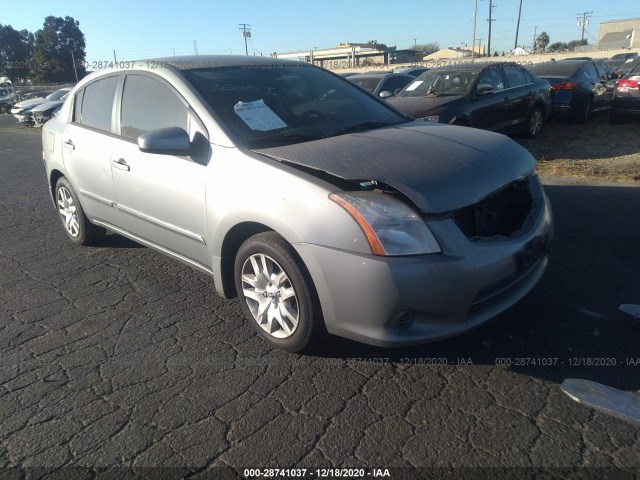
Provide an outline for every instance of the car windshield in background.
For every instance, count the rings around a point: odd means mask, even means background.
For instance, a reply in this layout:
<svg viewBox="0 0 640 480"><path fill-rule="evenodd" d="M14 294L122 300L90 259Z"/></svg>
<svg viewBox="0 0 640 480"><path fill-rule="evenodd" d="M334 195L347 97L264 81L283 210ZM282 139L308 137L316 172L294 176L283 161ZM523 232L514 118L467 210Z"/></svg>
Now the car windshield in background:
<svg viewBox="0 0 640 480"><path fill-rule="evenodd" d="M575 74L582 65L580 62L567 62L560 61L556 62L550 62L533 65L530 69L539 77L553 76L562 77L569 77Z"/></svg>
<svg viewBox="0 0 640 480"><path fill-rule="evenodd" d="M57 101L59 100L70 91L66 89L64 90L58 90L52 93L46 97L46 100L53 101Z"/></svg>
<svg viewBox="0 0 640 480"><path fill-rule="evenodd" d="M263 65L256 68L230 67L196 69L182 71L186 78L203 96L223 123L239 142L250 148L263 148L313 140L380 127L403 123L408 120L380 101L372 98L346 80L320 69L299 65Z"/></svg>
<svg viewBox="0 0 640 480"><path fill-rule="evenodd" d="M414 81L408 84L400 94L402 96L444 96L465 95L469 93L472 87L475 78L478 74L478 71L449 69L447 70L431 70L422 74Z"/></svg>

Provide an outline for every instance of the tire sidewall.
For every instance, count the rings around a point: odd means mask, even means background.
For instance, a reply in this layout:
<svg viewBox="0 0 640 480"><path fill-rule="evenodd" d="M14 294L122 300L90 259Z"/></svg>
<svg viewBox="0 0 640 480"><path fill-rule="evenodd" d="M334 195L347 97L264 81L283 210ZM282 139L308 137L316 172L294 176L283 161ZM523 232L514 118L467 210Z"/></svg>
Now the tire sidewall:
<svg viewBox="0 0 640 480"><path fill-rule="evenodd" d="M536 138L540 133L542 131L543 115L542 109L537 106L530 111L528 119L526 125L526 133L527 137L532 138ZM533 133L532 126L533 128L534 117L539 114L540 120L540 125L537 131Z"/></svg>
<svg viewBox="0 0 640 480"><path fill-rule="evenodd" d="M86 242L87 232L87 221L74 188L66 178L62 177L56 182L55 193L55 201L56 209L64 231L69 239L80 246ZM58 199L58 195L60 187L63 187L67 189L72 197L76 208L76 213L78 220L78 226L79 232L77 236L75 237L70 234L66 228L63 217L59 210Z"/></svg>
<svg viewBox="0 0 640 480"><path fill-rule="evenodd" d="M255 331L272 346L294 352L302 350L310 341L312 334L317 327L316 323L320 321L318 311L314 306L312 287L307 273L283 254L279 247L283 246L293 258L294 262L299 261L295 257L295 253L292 247L276 234L258 234L245 242L240 248L236 256L234 267L234 276L237 294L242 306L243 311ZM264 331L254 318L247 304L242 288L241 274L244 263L250 256L259 253L265 254L277 262L287 275L296 294L299 314L297 329L290 337L283 339L275 338ZM271 242L282 242L280 246Z"/></svg>

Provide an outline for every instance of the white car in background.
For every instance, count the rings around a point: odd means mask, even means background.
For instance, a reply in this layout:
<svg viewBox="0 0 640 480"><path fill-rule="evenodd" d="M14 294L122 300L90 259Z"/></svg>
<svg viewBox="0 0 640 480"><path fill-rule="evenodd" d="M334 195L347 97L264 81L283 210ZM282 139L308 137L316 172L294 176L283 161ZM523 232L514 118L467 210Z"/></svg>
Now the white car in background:
<svg viewBox="0 0 640 480"><path fill-rule="evenodd" d="M11 113L15 116L19 123L25 123L32 124L31 115L31 110L36 107L50 101L58 101L72 89L70 88L63 88L53 92L44 98L36 98L16 103L11 110Z"/></svg>

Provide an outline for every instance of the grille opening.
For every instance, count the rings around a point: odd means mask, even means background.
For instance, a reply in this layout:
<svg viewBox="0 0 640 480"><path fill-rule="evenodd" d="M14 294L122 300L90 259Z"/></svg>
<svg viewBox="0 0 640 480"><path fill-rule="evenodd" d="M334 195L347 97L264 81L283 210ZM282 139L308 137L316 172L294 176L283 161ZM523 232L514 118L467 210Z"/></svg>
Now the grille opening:
<svg viewBox="0 0 640 480"><path fill-rule="evenodd" d="M452 217L454 221L467 238L509 237L520 230L533 208L533 201L529 189L529 182L527 178L513 183L500 191L477 203L453 212Z"/></svg>

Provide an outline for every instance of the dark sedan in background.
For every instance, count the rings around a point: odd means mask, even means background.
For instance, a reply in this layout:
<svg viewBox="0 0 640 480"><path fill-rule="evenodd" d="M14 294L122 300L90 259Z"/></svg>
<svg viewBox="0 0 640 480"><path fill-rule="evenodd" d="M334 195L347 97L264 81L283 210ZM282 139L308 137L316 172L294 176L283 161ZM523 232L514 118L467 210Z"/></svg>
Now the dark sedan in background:
<svg viewBox="0 0 640 480"><path fill-rule="evenodd" d="M390 104L414 118L426 121L468 126L507 133L522 131L529 137L534 138L540 133L543 123L551 113L550 85L516 63L498 62L500 63L477 63L444 67L429 70L418 77L394 97L388 100Z"/></svg>
<svg viewBox="0 0 640 480"><path fill-rule="evenodd" d="M377 96L384 98L390 97L403 88L416 78L407 74L380 72L370 72L350 76L346 79Z"/></svg>
<svg viewBox="0 0 640 480"><path fill-rule="evenodd" d="M568 118L579 123L586 123L594 112L610 108L613 91L615 87L614 78L609 67L601 61L593 60L582 60L568 59L559 61L547 62L534 65L530 68L535 74L549 82L554 90L553 103L553 114L559 117Z"/></svg>
<svg viewBox="0 0 640 480"><path fill-rule="evenodd" d="M615 123L619 120L621 116L640 116L640 63L637 63L633 69L626 75L619 80L614 93L610 115L611 123Z"/></svg>

